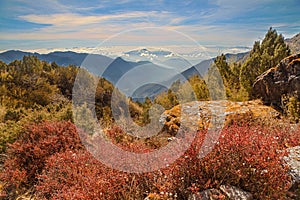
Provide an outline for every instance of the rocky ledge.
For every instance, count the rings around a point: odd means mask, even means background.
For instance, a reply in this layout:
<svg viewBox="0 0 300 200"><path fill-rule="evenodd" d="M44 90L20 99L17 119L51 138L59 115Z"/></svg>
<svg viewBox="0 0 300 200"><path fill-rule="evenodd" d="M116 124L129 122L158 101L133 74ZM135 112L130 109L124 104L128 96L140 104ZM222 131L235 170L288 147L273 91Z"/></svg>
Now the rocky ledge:
<svg viewBox="0 0 300 200"><path fill-rule="evenodd" d="M254 95L261 98L265 104L273 105L280 108L281 104L281 99L283 95L292 96L296 96L300 101L300 54L295 54L297 55L290 56L284 59L275 67L268 70L259 76L256 80L253 86Z"/></svg>

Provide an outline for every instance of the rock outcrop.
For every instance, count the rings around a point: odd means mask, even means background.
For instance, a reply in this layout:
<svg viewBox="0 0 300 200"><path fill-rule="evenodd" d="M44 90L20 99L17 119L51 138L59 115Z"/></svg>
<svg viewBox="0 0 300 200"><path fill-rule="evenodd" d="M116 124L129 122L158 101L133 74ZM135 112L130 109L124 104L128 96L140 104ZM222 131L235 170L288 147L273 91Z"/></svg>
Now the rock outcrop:
<svg viewBox="0 0 300 200"><path fill-rule="evenodd" d="M290 56L284 59L275 67L268 70L262 74L258 77L253 85L253 91L254 95L261 98L265 104L273 105L280 108L281 104L281 99L283 95L288 95L297 97L300 101L300 54L295 54L297 55Z"/></svg>
<svg viewBox="0 0 300 200"><path fill-rule="evenodd" d="M169 110L165 111L160 118L160 122L164 124L165 128L171 133L176 133L181 126L186 127L191 130L202 130L211 127L221 128L224 125L230 124L234 121L237 121L245 119L251 120L256 119L264 119L277 118L281 114L271 107L263 105L261 101L255 100L257 101L235 102L227 101L223 101L195 101L186 103L182 105L178 105ZM180 113L183 111L185 113Z"/></svg>

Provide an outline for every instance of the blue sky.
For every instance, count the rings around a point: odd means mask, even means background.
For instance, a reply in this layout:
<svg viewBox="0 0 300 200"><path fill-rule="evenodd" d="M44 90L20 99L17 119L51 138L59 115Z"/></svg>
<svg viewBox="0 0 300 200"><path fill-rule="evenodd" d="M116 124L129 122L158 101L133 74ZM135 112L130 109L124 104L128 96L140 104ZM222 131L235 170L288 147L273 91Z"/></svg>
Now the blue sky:
<svg viewBox="0 0 300 200"><path fill-rule="evenodd" d="M126 45L144 45L148 44L157 45L173 44L180 45L186 42L177 37L174 37L172 33L178 32L187 35L202 45L231 46L252 46L254 41L263 38L265 33L271 26L286 37L291 37L300 31L300 0L294 0L199 0L189 1L151 0L119 0L115 1L105 0L91 0L87 1L77 0L42 0L38 1L32 0L0 0L0 50L17 49L63 48L96 46L103 41L116 34L121 33L113 39L117 44ZM159 27L154 31L147 31L146 27Z"/></svg>

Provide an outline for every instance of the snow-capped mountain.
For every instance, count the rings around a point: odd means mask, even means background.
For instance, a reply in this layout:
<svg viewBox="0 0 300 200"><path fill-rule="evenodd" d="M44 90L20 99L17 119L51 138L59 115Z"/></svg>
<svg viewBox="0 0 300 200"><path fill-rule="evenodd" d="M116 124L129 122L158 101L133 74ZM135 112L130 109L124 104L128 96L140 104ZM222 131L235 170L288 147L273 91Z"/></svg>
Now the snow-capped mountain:
<svg viewBox="0 0 300 200"><path fill-rule="evenodd" d="M141 48L143 49L139 49L130 51L124 53L124 56L132 56L143 57L147 58L151 60L161 57L162 58L166 58L174 56L175 54L170 51L159 49L155 50L157 49L150 50L145 48Z"/></svg>
<svg viewBox="0 0 300 200"><path fill-rule="evenodd" d="M123 53L122 58L129 61L133 61L137 62L138 61L149 61L157 65L159 65L166 68L175 70L177 71L181 71L186 69L192 66L192 65L189 61L184 58L179 54L171 51L160 48L154 49L156 48L140 48Z"/></svg>

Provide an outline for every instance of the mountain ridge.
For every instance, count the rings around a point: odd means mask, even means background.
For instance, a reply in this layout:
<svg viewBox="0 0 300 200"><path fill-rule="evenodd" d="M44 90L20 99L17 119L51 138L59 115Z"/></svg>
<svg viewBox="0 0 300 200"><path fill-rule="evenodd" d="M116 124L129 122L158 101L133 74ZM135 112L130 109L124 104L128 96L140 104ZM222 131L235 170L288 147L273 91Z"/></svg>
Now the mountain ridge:
<svg viewBox="0 0 300 200"><path fill-rule="evenodd" d="M175 57L166 58L161 64L161 66L146 59L141 61L131 61L125 57L117 57L114 59L108 57L100 54L79 53L71 51L56 51L45 54L34 53L17 50L11 50L0 53L0 59L6 63L12 62L14 60L21 60L26 55L32 55L36 56L40 59L49 62L55 62L60 65L64 66L71 65L82 66L82 64L87 66L88 70L105 78L106 78L115 85L118 81L121 78L128 72L138 66L142 66L153 67L153 71L157 70L163 73L152 73L151 70L146 70L146 72L140 71L143 75L139 78L146 78L150 76L163 76L167 78L159 84L155 84L141 85L135 93L131 94L134 98L139 99L148 96L152 97L161 92L166 90L166 85L170 86L174 81L179 80L184 81L192 76L197 75L203 78L211 64L215 59L215 57L203 60L197 64L193 65L189 65L188 61L184 60L179 60ZM238 62L239 63L243 63L249 55L250 51L240 53L226 53L225 56L228 63ZM300 33L284 41L291 47L293 53L300 50ZM160 53L164 56L173 55L171 51L154 51L144 48L139 50L128 51L127 54L138 54L143 53L145 54ZM186 64L191 66L187 68L181 67L172 68L178 61L180 65ZM172 65L169 69L163 66L165 65ZM165 76L170 71L170 75L174 74L174 76ZM167 61L171 58L172 63ZM129 79L134 77L132 75Z"/></svg>
<svg viewBox="0 0 300 200"><path fill-rule="evenodd" d="M79 66L83 63L87 56L90 56L96 58L99 62L101 59L101 65L106 65L112 62L114 60L113 59L103 55L97 54L79 53L71 51L56 51L45 54L41 54L36 52L32 53L33 52L28 52L17 50L10 50L0 53L0 60L1 60L7 64L15 60L20 60L25 56L36 56L41 60L43 60L50 63L54 62L59 65L64 66L72 65Z"/></svg>
<svg viewBox="0 0 300 200"><path fill-rule="evenodd" d="M288 45L291 50L291 51L293 54L300 53L300 33L297 34L291 38L286 39L285 41Z"/></svg>

